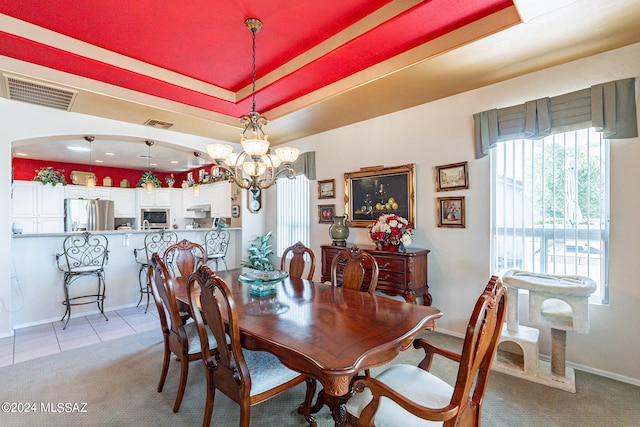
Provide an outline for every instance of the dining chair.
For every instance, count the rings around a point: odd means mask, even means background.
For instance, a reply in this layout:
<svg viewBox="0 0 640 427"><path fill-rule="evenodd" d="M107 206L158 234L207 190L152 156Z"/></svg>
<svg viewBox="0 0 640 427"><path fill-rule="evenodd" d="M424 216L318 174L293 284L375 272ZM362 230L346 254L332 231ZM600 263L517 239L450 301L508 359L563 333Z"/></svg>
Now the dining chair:
<svg viewBox="0 0 640 427"><path fill-rule="evenodd" d="M134 257L137 263L140 265L138 275L140 298L136 307L138 307L145 295L147 300L145 310L145 314L148 310L151 290L148 274L151 256L155 253L163 254L167 247L177 243L177 233L163 229L158 231L147 233L144 238L144 247L140 248L134 248Z"/></svg>
<svg viewBox="0 0 640 427"><path fill-rule="evenodd" d="M309 269L305 279L312 280L315 268L315 256L312 250L304 245L302 242L298 241L297 243L285 249L282 255L280 269L284 271L288 271L290 277L295 278L302 278L307 264L305 257L308 257ZM287 260L288 262L288 269L287 266Z"/></svg>
<svg viewBox="0 0 640 427"><path fill-rule="evenodd" d="M173 276L178 276L187 277L196 270L200 262L206 265L208 258L204 247L197 243L184 239L177 243L167 247L163 254L162 259L165 264L173 274Z"/></svg>
<svg viewBox="0 0 640 427"><path fill-rule="evenodd" d="M209 262L215 262L215 271L219 271L219 262L223 262L225 270L228 269L226 261L226 256L230 241L230 231L219 229L212 229L205 234L204 246L206 250L207 256Z"/></svg>
<svg viewBox="0 0 640 427"><path fill-rule="evenodd" d="M58 269L64 273L63 283L64 297L63 305L65 305L66 309L61 321L67 318L63 330L65 330L71 316L71 306L96 303L100 312L107 321L109 320L104 312L104 303L106 287L104 268L108 260L108 238L104 235L85 232L78 235L72 235L65 238L63 242L63 252L56 255L56 264ZM70 287L78 278L88 276L97 276L97 288L96 293L70 296Z"/></svg>
<svg viewBox="0 0 640 427"><path fill-rule="evenodd" d="M366 292L373 294L377 285L379 270L377 262L371 254L365 252L354 246L355 247L347 248L337 254L332 261L331 266L331 284L334 286L340 286L350 289L361 290L365 287Z"/></svg>
<svg viewBox="0 0 640 427"><path fill-rule="evenodd" d="M240 415L239 426L244 427L250 426L250 415L251 407L288 390L303 382L307 381L307 393L302 407L307 408L305 415L311 426L314 421L308 412L315 387L315 380L308 379L303 375L291 370L282 364L275 355L264 351L253 351L242 348L238 318L233 296L228 285L207 266L203 264L196 272L190 276L188 285L191 307L201 307L201 310L194 310L194 318L203 351L207 388L203 427L210 425L213 412L216 389L240 405ZM230 344L219 348L216 357L206 350L209 346L209 330L218 342L228 339Z"/></svg>
<svg viewBox="0 0 640 427"><path fill-rule="evenodd" d="M506 290L496 276L493 276L477 301L468 324L461 354L436 346L423 339L416 339L413 344L416 349L423 348L427 356L416 366L403 364L392 366L376 377L357 377L353 384L355 393L346 405L348 423L352 426L367 426L386 427L395 426L416 427L441 425L445 427L462 426L480 426L483 398L491 365L496 353L505 315L506 303ZM457 378L454 387L429 372L435 353L459 363Z"/></svg>
<svg viewBox="0 0 640 427"><path fill-rule="evenodd" d="M157 391L162 392L167 376L172 352L180 363L180 377L177 395L172 412L178 412L186 389L189 367L189 362L202 359L201 342L197 335L198 333L194 322L186 323L181 315L170 278L169 270L158 254L154 252L152 256L149 271L152 295L157 308L164 339L164 346L163 365ZM207 343L207 354L217 355L217 341L213 335L209 335Z"/></svg>

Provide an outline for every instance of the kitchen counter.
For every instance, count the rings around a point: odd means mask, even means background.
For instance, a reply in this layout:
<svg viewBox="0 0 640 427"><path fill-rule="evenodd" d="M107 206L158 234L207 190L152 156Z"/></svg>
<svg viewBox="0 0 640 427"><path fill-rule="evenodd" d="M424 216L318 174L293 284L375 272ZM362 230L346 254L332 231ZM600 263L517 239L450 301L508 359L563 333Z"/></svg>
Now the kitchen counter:
<svg viewBox="0 0 640 427"><path fill-rule="evenodd" d="M12 234L13 238L49 237L64 237L75 234L80 234L83 232L64 232L62 233L44 233ZM113 235L134 234L144 234L158 230L144 230L136 229L134 230L110 230L96 231L95 233L103 234L107 236ZM173 229L169 230L177 233L188 232L206 232L212 230L209 228L195 228L191 229L183 228L178 229ZM241 228L235 228L227 227L223 230L232 231L241 231Z"/></svg>

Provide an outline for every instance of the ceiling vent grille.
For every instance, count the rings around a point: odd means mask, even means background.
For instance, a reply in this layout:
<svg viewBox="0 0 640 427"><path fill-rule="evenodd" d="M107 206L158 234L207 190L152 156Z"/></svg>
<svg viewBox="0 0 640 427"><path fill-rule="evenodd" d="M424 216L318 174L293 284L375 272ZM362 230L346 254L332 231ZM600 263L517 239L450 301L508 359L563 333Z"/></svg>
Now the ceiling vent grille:
<svg viewBox="0 0 640 427"><path fill-rule="evenodd" d="M7 91L7 97L10 99L53 108L69 111L78 92L63 88L49 85L5 75L5 84Z"/></svg>
<svg viewBox="0 0 640 427"><path fill-rule="evenodd" d="M143 124L149 126L156 128L164 129L168 129L174 125L173 123L165 122L158 120L153 119L149 119Z"/></svg>

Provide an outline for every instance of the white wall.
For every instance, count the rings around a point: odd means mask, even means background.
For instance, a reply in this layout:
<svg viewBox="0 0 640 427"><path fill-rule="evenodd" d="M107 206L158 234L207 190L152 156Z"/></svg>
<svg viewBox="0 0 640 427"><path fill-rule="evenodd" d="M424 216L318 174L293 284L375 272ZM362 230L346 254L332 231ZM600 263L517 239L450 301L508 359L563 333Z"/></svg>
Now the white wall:
<svg viewBox="0 0 640 427"><path fill-rule="evenodd" d="M388 115L299 140L295 144L303 151L316 150L317 180L336 179L336 214L344 213L344 197L343 173L357 171L362 167L377 165L392 166L416 162L417 227L413 246L429 248L429 283L434 305L445 313L437 326L442 330L462 335L475 301L490 277L490 170L489 157L475 160L473 138L473 114L488 109L505 107L546 96L554 96L600 83L640 75L640 43L632 46L553 68ZM628 381L640 383L640 366L635 360L640 351L640 335L637 328L640 318L640 284L633 265L639 258L640 228L636 225L640 206L640 166L640 142L637 138L611 142L611 199L610 302L608 306L591 306L591 331L589 335L568 334L567 361ZM470 186L468 190L443 193L435 192L434 166L468 160ZM466 196L466 229L436 228L436 196ZM320 254L320 245L330 243L327 224L318 224L316 216L317 192L312 188L311 246L315 253ZM348 243L371 244L366 229L351 227ZM550 355L549 328L542 328L540 345L542 354ZM271 219L275 216L275 206L269 205ZM322 200L323 205L335 200ZM528 313L525 306L519 311Z"/></svg>
<svg viewBox="0 0 640 427"><path fill-rule="evenodd" d="M336 205L338 214L343 213L343 173L374 165L391 166L412 163L417 164L417 226L414 246L429 248L429 283L435 304L445 314L438 324L441 330L462 334L474 302L489 278L489 214L489 158L474 160L472 114L495 107L505 107L545 96L552 96L587 87L593 84L640 75L640 43L632 46L543 71L297 141L296 145L304 151L316 150L317 179L336 179ZM640 228L635 223L640 208L640 166L640 140L614 141L611 146L611 189L610 305L591 307L591 331L589 335L568 334L567 360L640 384L640 366L634 361L640 352L640 335L637 330L640 310L640 286L633 266L639 257ZM10 142L24 138L55 134L120 133L171 141L196 148L204 148L205 139L26 105L0 98L0 247L5 254L11 250L10 191ZM436 227L435 198L443 194L435 192L433 166L462 161L469 161L470 189L446 194L465 195L467 205L467 227L463 229L440 229ZM327 224L318 224L316 216L317 192L312 188L311 246L319 255L320 245L330 242ZM6 305L11 302L10 258L3 255L0 259L0 300ZM264 207L267 229L275 229L275 189L265 191ZM365 229L352 228L348 243L370 243ZM11 332L11 319L4 309L0 314L0 336ZM541 351L549 355L548 330L542 330Z"/></svg>

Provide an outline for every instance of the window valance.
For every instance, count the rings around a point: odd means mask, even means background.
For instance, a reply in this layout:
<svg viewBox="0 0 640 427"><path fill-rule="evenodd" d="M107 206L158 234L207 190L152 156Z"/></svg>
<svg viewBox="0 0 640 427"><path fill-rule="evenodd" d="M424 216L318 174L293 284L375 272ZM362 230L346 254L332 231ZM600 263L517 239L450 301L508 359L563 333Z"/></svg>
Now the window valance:
<svg viewBox="0 0 640 427"><path fill-rule="evenodd" d="M293 164L293 168L295 169L297 175L304 175L310 180L316 180L316 174L315 151L301 153L298 158ZM282 166L279 167L282 168Z"/></svg>
<svg viewBox="0 0 640 427"><path fill-rule="evenodd" d="M474 114L475 140L476 158L484 157L498 142L522 138L533 139L541 139L551 134L592 127L604 133L604 137L615 139L633 138L638 136L635 90L635 77L596 85L591 87L555 97L548 97L505 108L490 110Z"/></svg>

